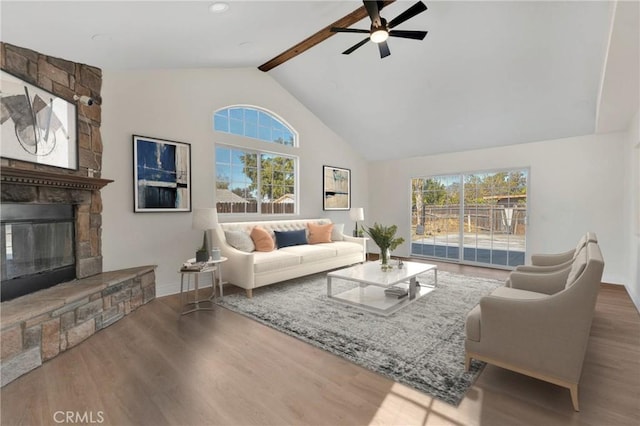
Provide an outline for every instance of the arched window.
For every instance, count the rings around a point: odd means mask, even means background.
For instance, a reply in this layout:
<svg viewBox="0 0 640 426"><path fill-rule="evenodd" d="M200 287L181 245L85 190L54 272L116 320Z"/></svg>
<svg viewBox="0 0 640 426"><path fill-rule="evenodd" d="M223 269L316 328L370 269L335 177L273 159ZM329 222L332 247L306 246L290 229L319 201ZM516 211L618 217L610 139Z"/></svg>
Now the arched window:
<svg viewBox="0 0 640 426"><path fill-rule="evenodd" d="M298 147L298 133L285 123L282 119L267 111L256 107L240 106L232 106L217 111L214 115L214 131L255 139L274 144L262 151L256 148L256 143L248 140L244 144L242 138L234 138L233 145L216 142L215 160L216 186L216 206L219 213L246 214L296 214L298 209L297 190L298 157L292 154L292 147Z"/></svg>
<svg viewBox="0 0 640 426"><path fill-rule="evenodd" d="M218 131L284 145L287 146L297 146L297 133L281 119L268 111L256 107L244 106L234 106L217 111L214 116L214 129Z"/></svg>

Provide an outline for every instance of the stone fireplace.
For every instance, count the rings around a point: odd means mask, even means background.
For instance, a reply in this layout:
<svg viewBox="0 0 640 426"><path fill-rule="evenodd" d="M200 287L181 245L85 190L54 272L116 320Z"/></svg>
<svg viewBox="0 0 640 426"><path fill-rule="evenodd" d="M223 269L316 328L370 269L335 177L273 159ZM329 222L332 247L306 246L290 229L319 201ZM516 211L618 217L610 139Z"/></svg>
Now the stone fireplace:
<svg viewBox="0 0 640 426"><path fill-rule="evenodd" d="M61 278L56 281L55 275L48 284L54 284L76 278L85 278L102 272L102 260L100 244L101 238L101 199L99 190L111 180L84 177L73 175L59 175L49 172L34 170L25 170L12 167L2 167L1 172L2 189L0 197L3 207L8 205L7 211L3 208L3 216L13 213L13 217L19 215L18 219L24 218L26 214L38 214L38 207L51 207L47 210L59 210L67 206L71 211L72 237L73 276L59 272ZM7 262L7 245L11 242L12 247L20 241L9 241L7 225L12 223L12 217L10 216L2 219L3 263L2 300L8 300L14 297L6 297L4 291L7 286L15 287L21 285L15 281L23 277L29 286L29 277L37 273L42 280L41 274L47 271L37 267L33 274L22 274L18 277L6 277L7 272L12 271ZM29 293L11 289L9 294L23 295ZM36 244L52 244L46 241L35 241ZM59 271L61 264L53 270ZM40 285L36 290L44 287ZM50 213L45 217L51 217ZM69 261L63 262L68 265Z"/></svg>
<svg viewBox="0 0 640 426"><path fill-rule="evenodd" d="M102 203L100 191L111 180L101 179L102 157L103 146L100 129L101 123L101 99L102 71L98 68L44 55L34 51L0 42L0 68L67 101L77 104L77 140L78 170L65 169L12 159L2 158L0 172L2 183L0 201L4 204L64 204L73 205L75 217L75 243L76 277L83 278L102 272L101 237L101 221ZM85 95L95 99L96 103L90 106L74 101L74 95Z"/></svg>
<svg viewBox="0 0 640 426"><path fill-rule="evenodd" d="M101 239L102 235L102 200L100 190L112 180L101 178L103 144L100 131L102 71L98 68L44 55L34 51L0 42L0 68L69 102L74 102L74 95L86 95L97 101L91 106L77 102L77 140L78 170L65 169L6 158L0 159L0 200L2 204L18 211L2 217L3 226L14 218L16 228L2 230L3 260L3 283L12 280L5 276L4 268L19 266L37 275L49 265L54 271L67 266L72 275L64 275L58 285L58 278L46 279L45 286L54 285L2 302L0 313L0 386L5 385L119 320L134 310L155 298L155 265L145 265L117 271L103 272ZM50 234L57 234L63 241L60 245L61 254L49 254ZM21 208L26 212L45 210L32 221L22 220ZM19 256L12 245L20 239L23 245ZM51 210L68 211L62 218L52 215ZM7 263L7 251L11 252L11 261L20 256L20 262ZM40 261L43 252L50 257ZM49 223L43 227L32 224ZM27 228L17 229L25 223Z"/></svg>

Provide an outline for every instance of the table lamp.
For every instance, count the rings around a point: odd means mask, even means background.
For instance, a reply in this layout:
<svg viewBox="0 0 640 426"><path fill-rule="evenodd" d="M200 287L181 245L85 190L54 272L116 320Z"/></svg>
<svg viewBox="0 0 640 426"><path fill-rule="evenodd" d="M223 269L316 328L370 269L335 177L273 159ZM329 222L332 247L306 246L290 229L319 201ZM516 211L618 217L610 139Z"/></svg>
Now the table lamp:
<svg viewBox="0 0 640 426"><path fill-rule="evenodd" d="M205 262L209 260L209 246L207 236L207 232L208 230L216 227L218 223L217 216L217 208L198 208L193 210L192 225L192 229L202 230L204 231L202 247L196 252L196 262Z"/></svg>
<svg viewBox="0 0 640 426"><path fill-rule="evenodd" d="M359 236L361 232L358 231L358 221L363 221L364 219L364 210L361 206L357 208L353 208L350 212L350 218L355 221L355 229L353 233L354 238Z"/></svg>

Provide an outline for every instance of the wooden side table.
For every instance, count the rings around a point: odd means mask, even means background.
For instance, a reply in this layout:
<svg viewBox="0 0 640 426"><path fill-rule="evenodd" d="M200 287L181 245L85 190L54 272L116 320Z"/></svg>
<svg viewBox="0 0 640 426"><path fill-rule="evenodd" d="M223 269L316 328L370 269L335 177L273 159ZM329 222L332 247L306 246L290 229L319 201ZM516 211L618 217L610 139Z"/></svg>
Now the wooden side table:
<svg viewBox="0 0 640 426"><path fill-rule="evenodd" d="M221 299L223 296L221 273L221 264L227 260L226 256L216 260L210 259L205 266L198 270L178 270L181 275L180 299L182 307L181 315L190 313L201 310L213 310L213 303L217 302L216 287L216 283L219 287L220 295ZM199 299L199 276L202 274L211 274L212 284L212 294L207 298L203 299ZM185 275L187 278L187 285L186 292L188 293L190 289L191 277L195 277L194 284L195 295L192 302L185 302L184 287L184 283ZM186 263L194 263L196 259L189 259ZM208 304L204 306L200 305L203 303ZM187 308L193 305L191 309Z"/></svg>

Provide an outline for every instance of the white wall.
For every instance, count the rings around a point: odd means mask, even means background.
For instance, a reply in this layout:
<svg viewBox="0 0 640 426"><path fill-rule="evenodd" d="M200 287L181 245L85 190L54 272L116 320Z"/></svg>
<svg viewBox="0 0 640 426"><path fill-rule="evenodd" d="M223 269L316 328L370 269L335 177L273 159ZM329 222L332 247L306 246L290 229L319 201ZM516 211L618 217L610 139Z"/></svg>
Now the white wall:
<svg viewBox="0 0 640 426"><path fill-rule="evenodd" d="M369 169L369 217L367 223L397 224L401 235L408 241L410 230L410 177L497 169L530 167L528 199L529 221L527 244L527 260L531 253L558 252L573 248L580 237L588 230L597 233L606 263L603 280L610 283L623 284L629 280L628 225L622 221L625 216L624 196L625 134L592 135L488 149L371 163ZM397 255L408 255L410 248L408 242L396 250Z"/></svg>
<svg viewBox="0 0 640 426"><path fill-rule="evenodd" d="M638 111L630 124L626 140L625 152L627 173L625 181L626 183L628 207L628 215L625 222L628 223L629 237L628 249L629 255L628 273L630 278L627 284L627 289L638 310L640 311L640 111Z"/></svg>
<svg viewBox="0 0 640 426"><path fill-rule="evenodd" d="M211 128L214 110L233 104L248 104L263 107L282 117L300 133L300 172L299 176L300 218L328 217L337 223L345 223L345 232L351 232L353 225L346 212L322 212L322 164L350 168L352 172L352 206L367 206L367 184L366 162L267 74L252 69L207 69L103 72L102 135L104 147L102 177L116 180L101 191L104 205L102 231L104 271L150 264L159 265L156 271L157 295L164 295L179 292L179 275L177 271L183 261L195 255L195 250L201 245L202 233L191 229L191 213L133 213L133 194L132 135L136 134L190 143L192 151L192 185L193 207L211 207L215 206L214 157L214 141L228 138L215 134Z"/></svg>

